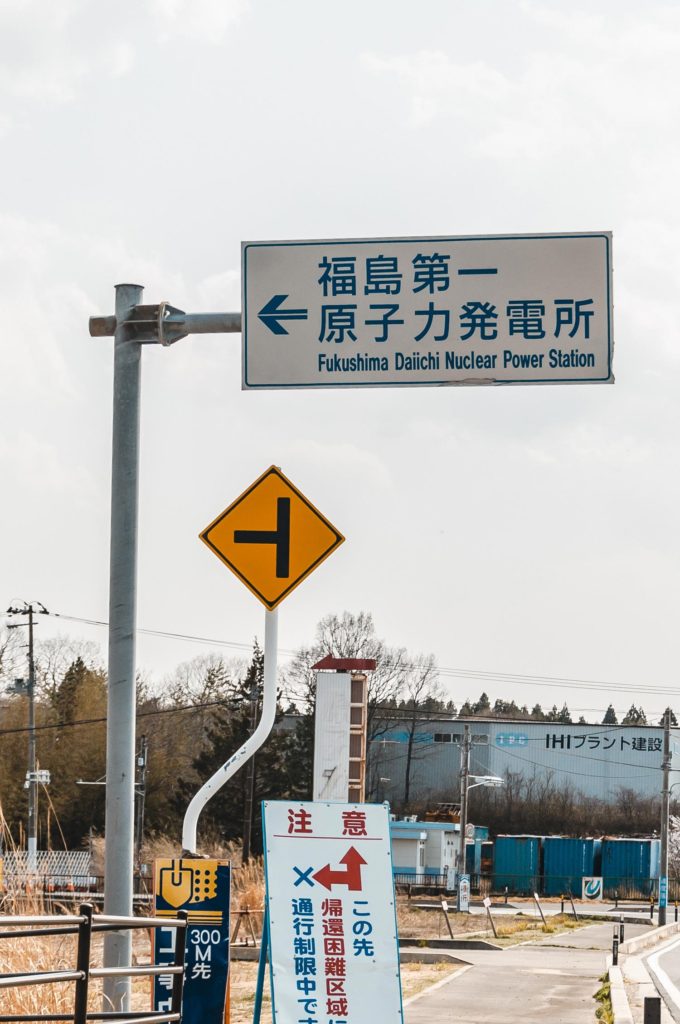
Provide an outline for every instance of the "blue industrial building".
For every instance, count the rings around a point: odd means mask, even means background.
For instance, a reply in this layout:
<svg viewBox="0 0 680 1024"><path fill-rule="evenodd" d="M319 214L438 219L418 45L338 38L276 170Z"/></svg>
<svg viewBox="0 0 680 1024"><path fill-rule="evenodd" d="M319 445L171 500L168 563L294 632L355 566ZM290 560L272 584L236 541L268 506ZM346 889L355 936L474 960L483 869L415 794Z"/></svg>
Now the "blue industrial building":
<svg viewBox="0 0 680 1024"><path fill-rule="evenodd" d="M470 768L472 774L531 778L541 781L550 780L557 789L565 786L604 801L614 801L621 790L630 790L643 797L658 797L661 787L663 728L654 726L566 725L550 722L494 720L486 718L445 720L441 718L418 721L410 746L409 803L433 803L457 799L459 786L460 748L465 723L469 724L472 741ZM389 800L398 807L404 798L409 745L409 727L395 719L381 724L380 733L370 744L368 781L372 799ZM680 730L673 729L672 771L680 771ZM474 814L474 794L471 806Z"/></svg>

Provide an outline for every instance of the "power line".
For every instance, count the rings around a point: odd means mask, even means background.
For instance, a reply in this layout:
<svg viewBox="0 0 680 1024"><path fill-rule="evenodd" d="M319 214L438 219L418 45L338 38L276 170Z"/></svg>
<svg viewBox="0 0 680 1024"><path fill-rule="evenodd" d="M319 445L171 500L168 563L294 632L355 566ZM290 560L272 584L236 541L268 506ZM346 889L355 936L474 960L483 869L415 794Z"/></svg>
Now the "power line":
<svg viewBox="0 0 680 1024"><path fill-rule="evenodd" d="M527 685L589 690L595 689L620 693L630 693L639 696L641 692L662 696L680 696L680 687L659 684L617 683L599 680L503 672L455 667L439 666L436 671L441 676L472 681L493 682L508 684ZM144 635L252 652L252 644L165 630L139 628L137 632ZM109 622L59 613L51 613L53 617L99 627L107 627ZM296 656L296 650L279 648L280 653L290 657ZM403 662L403 668L415 668L414 662Z"/></svg>
<svg viewBox="0 0 680 1024"><path fill-rule="evenodd" d="M151 711L138 711L136 717L143 718L199 710L214 707L221 707L228 711L230 707L228 700L217 700L219 701L206 702L183 706L168 708L162 708ZM60 730L88 725L101 724L107 721L106 715L88 719L81 719L71 722L46 723L34 726L36 731ZM27 727L0 728L0 736L24 733L29 731Z"/></svg>
<svg viewBox="0 0 680 1024"><path fill-rule="evenodd" d="M172 639L212 646L223 647L252 652L253 645L245 643L176 632L143 628L138 628L136 633L167 639ZM108 628L109 622L102 620L98 620L58 613L52 613L52 617L59 618L88 625ZM280 647L278 652L292 656L296 652Z"/></svg>

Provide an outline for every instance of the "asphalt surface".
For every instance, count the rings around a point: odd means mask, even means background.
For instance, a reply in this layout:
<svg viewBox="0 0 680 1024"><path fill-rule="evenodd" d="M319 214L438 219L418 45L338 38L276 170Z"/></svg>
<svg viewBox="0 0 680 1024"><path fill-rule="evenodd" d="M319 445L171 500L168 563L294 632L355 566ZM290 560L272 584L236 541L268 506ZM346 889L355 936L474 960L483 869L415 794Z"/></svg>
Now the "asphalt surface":
<svg viewBox="0 0 680 1024"><path fill-rule="evenodd" d="M664 999L667 1008L674 1021L680 1023L680 936L674 936L672 940L657 951L652 952L644 958L649 972L659 992Z"/></svg>
<svg viewBox="0 0 680 1024"><path fill-rule="evenodd" d="M473 966L452 976L451 980L416 999L405 1008L405 1024L438 1024L443 1021L458 1024L543 1024L592 1024L596 1007L593 998L605 970L607 953L611 950L612 922L584 927L577 932L547 937L545 941L528 943L497 951L464 951L459 954ZM627 925L627 939L646 930L644 924Z"/></svg>

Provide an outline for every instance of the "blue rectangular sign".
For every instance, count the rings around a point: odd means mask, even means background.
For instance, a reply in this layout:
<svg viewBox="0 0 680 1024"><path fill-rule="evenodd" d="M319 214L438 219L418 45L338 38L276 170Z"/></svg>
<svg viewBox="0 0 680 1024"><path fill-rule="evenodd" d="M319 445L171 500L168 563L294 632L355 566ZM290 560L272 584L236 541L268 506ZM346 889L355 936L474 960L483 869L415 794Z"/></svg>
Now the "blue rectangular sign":
<svg viewBox="0 0 680 1024"><path fill-rule="evenodd" d="M220 861L177 859L157 861L155 865L155 916L175 917L180 909L188 912L184 989L182 1007L182 1024L223 1024L224 1019L229 965L230 911L230 866ZM157 928L155 932L155 959L158 964L174 963L176 928ZM161 975L154 979L154 1010L161 1012L170 1012L173 974Z"/></svg>

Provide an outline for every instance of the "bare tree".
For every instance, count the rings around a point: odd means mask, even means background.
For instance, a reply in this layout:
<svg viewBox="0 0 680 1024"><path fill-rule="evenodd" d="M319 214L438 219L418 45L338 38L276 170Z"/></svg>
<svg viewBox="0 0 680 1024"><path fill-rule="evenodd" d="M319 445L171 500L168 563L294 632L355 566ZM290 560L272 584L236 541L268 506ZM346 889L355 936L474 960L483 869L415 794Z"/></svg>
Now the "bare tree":
<svg viewBox="0 0 680 1024"><path fill-rule="evenodd" d="M104 663L99 645L94 642L61 634L36 642L36 688L38 696L44 697L52 703L63 679L70 666L80 659L90 671L103 671Z"/></svg>
<svg viewBox="0 0 680 1024"><path fill-rule="evenodd" d="M356 614L346 611L341 616L330 614L321 619L317 626L313 646L299 648L284 675L285 695L311 712L315 696L315 676L312 666L327 655L340 658L375 659L376 670L370 673L368 683L368 737L374 738L372 727L375 721L375 709L380 705L395 704L402 691L409 668L409 660L404 648L390 648L376 634L372 615L363 611Z"/></svg>
<svg viewBox="0 0 680 1024"><path fill-rule="evenodd" d="M423 713L430 707L439 705L443 694L438 675L438 669L433 655L419 655L411 661L403 684L403 697L398 709L404 712L404 723L407 734L406 757L403 800L406 807L409 801L412 767L416 756L415 749L418 739L418 730L423 721Z"/></svg>
<svg viewBox="0 0 680 1024"><path fill-rule="evenodd" d="M5 626L0 625L0 683L5 684L10 683L13 678L26 671L26 652L22 644L21 631L16 629L9 629Z"/></svg>

